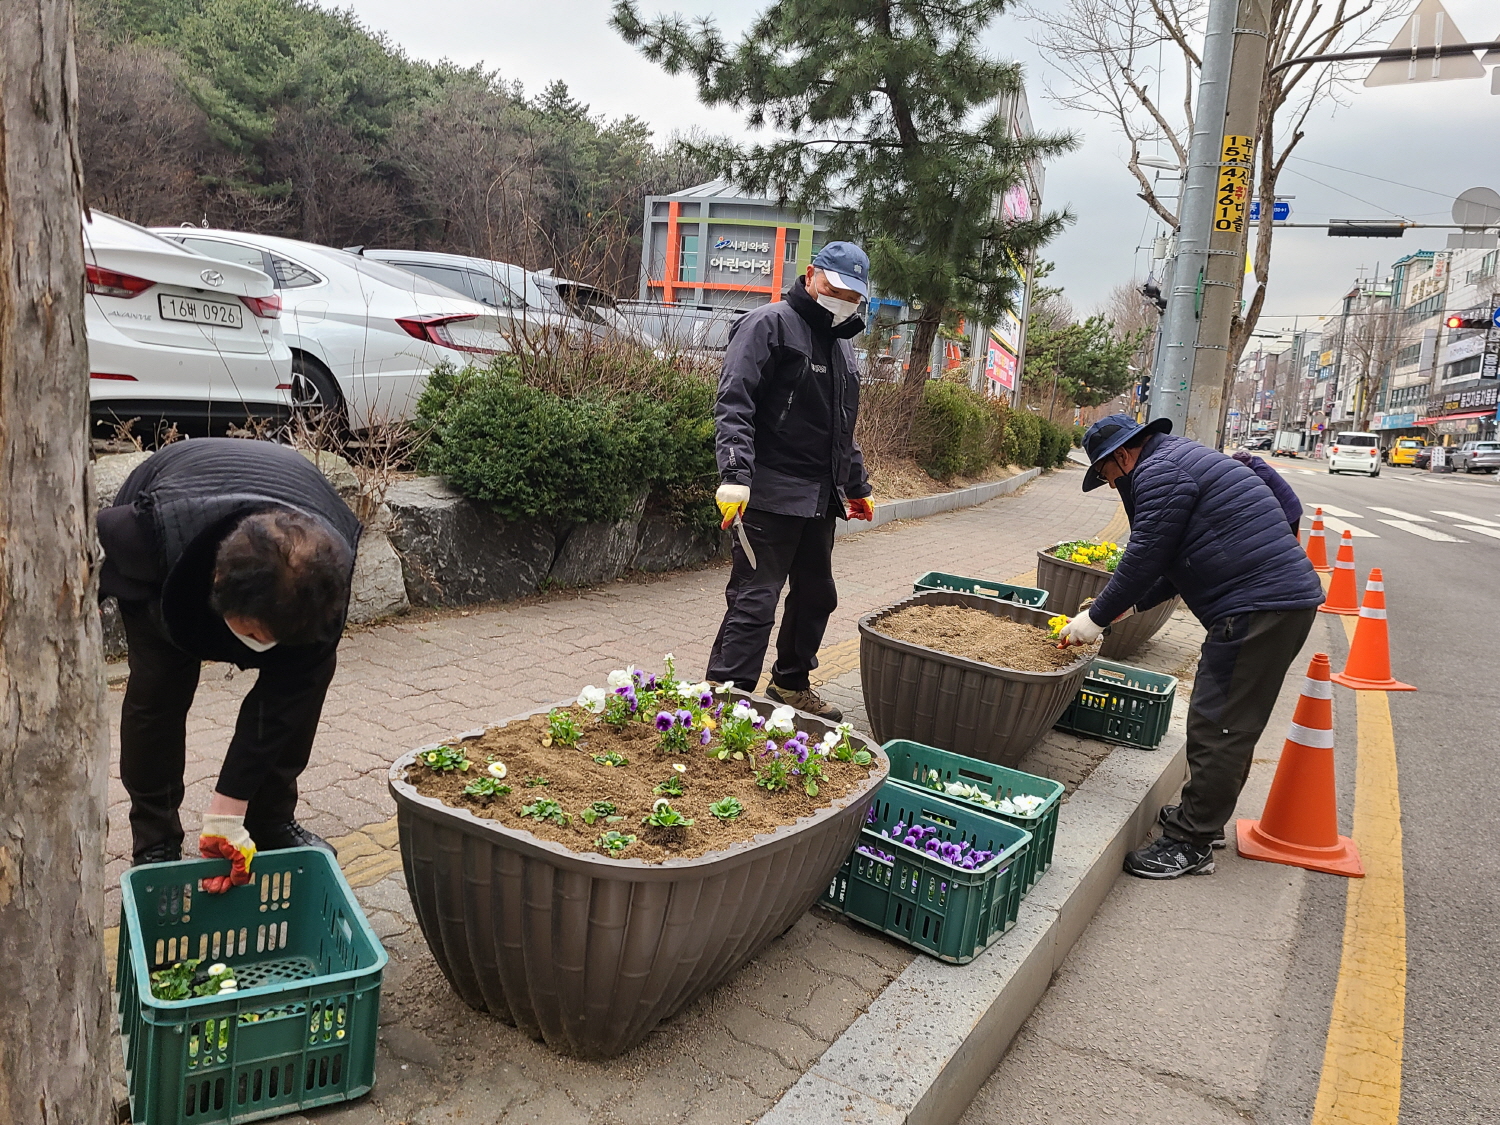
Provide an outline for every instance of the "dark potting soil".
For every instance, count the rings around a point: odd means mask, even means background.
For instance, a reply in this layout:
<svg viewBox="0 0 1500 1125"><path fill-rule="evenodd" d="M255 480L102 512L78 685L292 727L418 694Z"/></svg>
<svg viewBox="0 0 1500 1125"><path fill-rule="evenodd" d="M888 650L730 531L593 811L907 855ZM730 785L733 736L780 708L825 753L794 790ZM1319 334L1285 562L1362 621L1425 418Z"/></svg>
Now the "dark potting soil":
<svg viewBox="0 0 1500 1125"><path fill-rule="evenodd" d="M879 620L874 626L876 631L892 638L1007 669L1032 672L1046 672L1064 669L1096 654L1097 647L1059 649L1047 630L971 607L944 605L913 605L897 611Z"/></svg>
<svg viewBox="0 0 1500 1125"><path fill-rule="evenodd" d="M869 777L871 767L828 759L817 797L807 796L798 777L788 789L772 793L756 785L750 761L719 761L696 743L685 753L674 755L658 751L659 734L651 723L631 722L619 730L579 708L566 708L585 733L577 748L541 744L548 733L547 716L541 715L487 730L481 737L449 744L464 751L471 763L469 770L438 773L418 760L407 775L420 794L548 840L556 841L576 852L610 854L594 842L609 829L638 837L615 858L651 861L702 856L809 816L851 791ZM684 796L666 796L673 809L695 821L691 826L667 829L641 824L661 796L653 788L673 776L682 778ZM511 794L489 798L467 796L461 791L475 779L485 777L491 760L504 762ZM521 810L540 798L554 799L572 819L566 826L521 816ZM585 823L580 814L595 800L613 803L620 820ZM744 807L739 817L723 822L710 813L709 806L727 796L735 796ZM601 765L592 758L613 751L628 759L624 766ZM548 784L527 786L527 779L545 778ZM686 767L681 773L672 769L674 762ZM809 731L815 743L822 732Z"/></svg>

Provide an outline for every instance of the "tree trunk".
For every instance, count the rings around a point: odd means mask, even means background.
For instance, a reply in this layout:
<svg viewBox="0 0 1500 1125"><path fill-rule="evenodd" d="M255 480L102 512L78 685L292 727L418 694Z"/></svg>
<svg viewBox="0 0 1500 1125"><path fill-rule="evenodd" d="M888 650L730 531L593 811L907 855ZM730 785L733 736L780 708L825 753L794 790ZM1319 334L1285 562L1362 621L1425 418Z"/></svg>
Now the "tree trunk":
<svg viewBox="0 0 1500 1125"><path fill-rule="evenodd" d="M0 482L0 1044L0 1121L10 1125L97 1125L109 1119L109 987L103 955L103 877L108 754L87 449L88 382L83 300L79 165L76 144L76 89L70 0L0 4Z"/></svg>
<svg viewBox="0 0 1500 1125"><path fill-rule="evenodd" d="M940 307L929 303L922 310L915 321L907 368L902 381L902 396L908 406L901 414L898 446L905 447L928 377L932 348L937 338L944 310Z"/></svg>

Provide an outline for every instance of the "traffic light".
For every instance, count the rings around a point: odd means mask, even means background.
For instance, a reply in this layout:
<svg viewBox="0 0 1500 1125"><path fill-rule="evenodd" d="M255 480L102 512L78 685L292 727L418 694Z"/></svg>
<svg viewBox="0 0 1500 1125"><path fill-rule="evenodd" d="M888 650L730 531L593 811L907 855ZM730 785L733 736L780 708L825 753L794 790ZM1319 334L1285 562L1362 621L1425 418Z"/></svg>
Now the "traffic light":
<svg viewBox="0 0 1500 1125"><path fill-rule="evenodd" d="M1355 220L1330 219L1326 234L1331 237L1402 238L1407 225L1402 221L1391 222Z"/></svg>
<svg viewBox="0 0 1500 1125"><path fill-rule="evenodd" d="M1453 315L1446 318L1445 323L1449 329L1487 329L1491 327L1491 319L1483 317L1466 317L1458 315Z"/></svg>

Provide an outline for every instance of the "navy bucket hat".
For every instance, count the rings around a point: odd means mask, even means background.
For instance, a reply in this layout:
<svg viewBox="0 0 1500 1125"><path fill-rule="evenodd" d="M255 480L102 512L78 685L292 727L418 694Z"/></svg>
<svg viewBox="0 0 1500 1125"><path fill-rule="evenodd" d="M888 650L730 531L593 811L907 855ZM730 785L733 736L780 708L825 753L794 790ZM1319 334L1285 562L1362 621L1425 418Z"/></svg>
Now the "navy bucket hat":
<svg viewBox="0 0 1500 1125"><path fill-rule="evenodd" d="M1083 481L1082 490L1086 492L1100 487L1106 482L1098 470L1099 463L1138 436L1171 432L1173 422L1168 418L1155 419L1143 425L1124 414L1113 414L1099 420L1090 426L1083 439L1083 448L1091 463Z"/></svg>

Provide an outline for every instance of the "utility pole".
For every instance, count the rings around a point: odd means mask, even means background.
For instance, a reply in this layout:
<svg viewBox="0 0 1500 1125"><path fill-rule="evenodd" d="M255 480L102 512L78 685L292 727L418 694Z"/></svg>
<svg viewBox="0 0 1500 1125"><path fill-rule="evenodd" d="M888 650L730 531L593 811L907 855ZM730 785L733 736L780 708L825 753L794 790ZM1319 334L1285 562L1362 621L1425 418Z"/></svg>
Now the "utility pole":
<svg viewBox="0 0 1500 1125"><path fill-rule="evenodd" d="M1180 210L1180 221L1157 372L1152 384L1151 417L1170 417L1175 431L1214 447L1220 445L1232 366L1228 352L1231 324L1239 309L1256 143L1260 130L1260 104L1268 53L1268 0L1211 0L1207 16L1198 96Z"/></svg>

